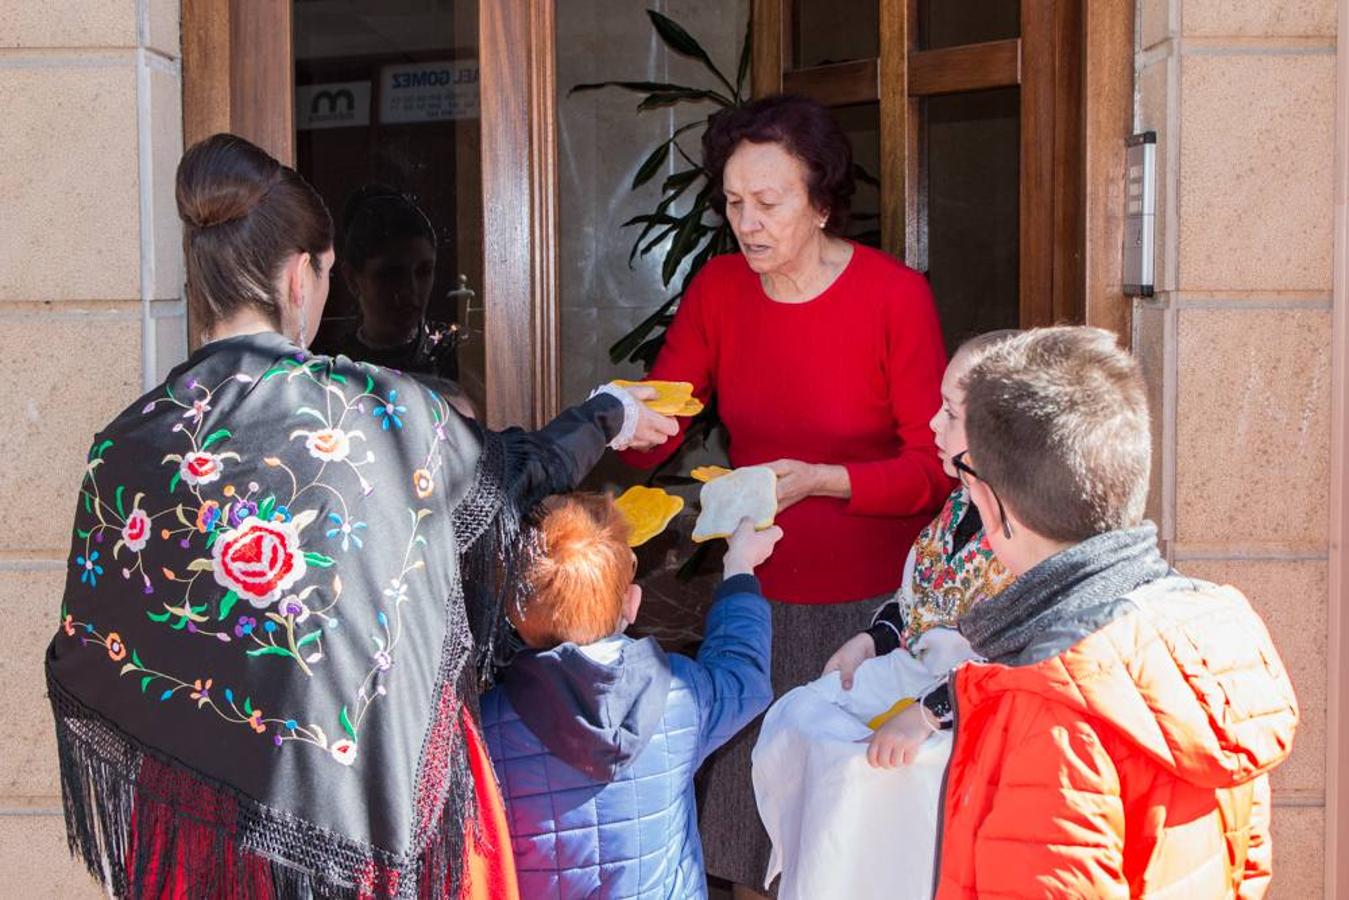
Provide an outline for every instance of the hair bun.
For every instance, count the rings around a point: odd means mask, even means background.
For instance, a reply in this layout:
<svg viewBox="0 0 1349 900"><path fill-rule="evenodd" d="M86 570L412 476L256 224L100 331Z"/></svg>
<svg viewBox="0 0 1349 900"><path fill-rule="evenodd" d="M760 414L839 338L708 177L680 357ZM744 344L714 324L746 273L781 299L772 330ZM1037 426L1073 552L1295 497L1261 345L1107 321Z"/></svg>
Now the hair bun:
<svg viewBox="0 0 1349 900"><path fill-rule="evenodd" d="M202 230L244 218L256 208L279 178L282 170L278 162L253 144L231 134L217 134L198 143L187 151L179 166L176 191L176 201L180 219L191 229Z"/></svg>

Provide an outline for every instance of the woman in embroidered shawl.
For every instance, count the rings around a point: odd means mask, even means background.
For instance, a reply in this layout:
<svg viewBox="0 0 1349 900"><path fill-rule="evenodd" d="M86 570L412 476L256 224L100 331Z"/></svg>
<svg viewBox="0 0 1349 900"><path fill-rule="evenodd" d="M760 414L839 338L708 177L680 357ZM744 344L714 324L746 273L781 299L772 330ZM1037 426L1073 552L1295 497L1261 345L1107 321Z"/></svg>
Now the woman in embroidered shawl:
<svg viewBox="0 0 1349 900"><path fill-rule="evenodd" d="M516 583L520 516L546 494L573 488L606 446L652 446L675 431L675 423L644 408L636 395L609 385L538 432L487 432L456 414L444 397L393 371L305 350L320 319L333 259L331 220L320 198L297 174L241 138L219 134L189 149L178 170L177 203L184 224L189 303L206 343L157 387L118 416L94 439L79 497L61 623L46 655L70 847L113 894L137 897L515 897L509 838L476 723L477 691L509 649L503 610Z"/></svg>

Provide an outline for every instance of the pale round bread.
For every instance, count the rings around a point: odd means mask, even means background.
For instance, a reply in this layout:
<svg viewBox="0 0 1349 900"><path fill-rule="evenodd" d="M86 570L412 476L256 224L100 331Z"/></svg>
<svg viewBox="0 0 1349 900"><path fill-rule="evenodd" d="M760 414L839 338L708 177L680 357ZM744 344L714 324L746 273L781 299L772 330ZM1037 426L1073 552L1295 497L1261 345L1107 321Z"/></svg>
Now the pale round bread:
<svg viewBox="0 0 1349 900"><path fill-rule="evenodd" d="M700 511L692 536L694 542L702 542L716 538L729 537L743 518L750 518L759 530L766 529L773 524L777 509L776 474L765 466L750 466L736 469L703 485L700 492Z"/></svg>

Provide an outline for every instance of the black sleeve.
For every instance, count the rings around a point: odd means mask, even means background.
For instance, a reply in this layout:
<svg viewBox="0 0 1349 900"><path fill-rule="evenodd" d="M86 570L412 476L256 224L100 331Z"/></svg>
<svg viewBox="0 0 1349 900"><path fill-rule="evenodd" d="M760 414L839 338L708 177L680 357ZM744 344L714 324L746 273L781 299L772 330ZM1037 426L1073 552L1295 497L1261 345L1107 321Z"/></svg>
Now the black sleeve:
<svg viewBox="0 0 1349 900"><path fill-rule="evenodd" d="M506 446L508 489L520 513L526 513L549 495L573 490L599 461L608 444L622 429L625 408L620 400L607 394L599 394L583 403L565 410L540 430L531 432L516 428L509 429L499 434Z"/></svg>
<svg viewBox="0 0 1349 900"><path fill-rule="evenodd" d="M876 649L877 656L885 655L894 651L902 646L902 637L906 624L904 613L898 602L892 600L884 604L876 613L866 633L872 636Z"/></svg>
<svg viewBox="0 0 1349 900"><path fill-rule="evenodd" d="M954 711L950 700L949 677L932 688L921 698L922 705L938 720L940 729L948 730L954 727Z"/></svg>

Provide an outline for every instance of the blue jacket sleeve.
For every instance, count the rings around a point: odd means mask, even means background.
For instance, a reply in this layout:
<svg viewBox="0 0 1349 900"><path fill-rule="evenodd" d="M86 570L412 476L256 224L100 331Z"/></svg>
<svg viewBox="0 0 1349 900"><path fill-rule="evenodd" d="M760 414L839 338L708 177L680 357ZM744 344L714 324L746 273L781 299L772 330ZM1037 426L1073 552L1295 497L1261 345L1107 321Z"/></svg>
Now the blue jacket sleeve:
<svg viewBox="0 0 1349 900"><path fill-rule="evenodd" d="M701 748L699 763L767 709L774 697L770 677L771 649L771 617L768 601L764 599L757 579L750 575L740 575L724 581L717 590L716 599L707 617L704 639L690 675L694 695L699 707Z"/></svg>

